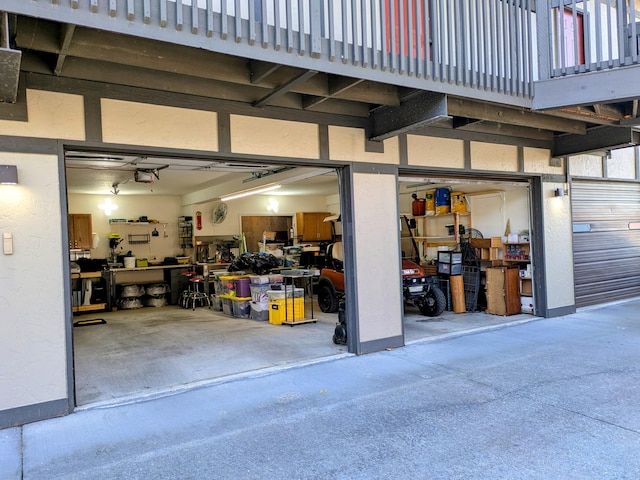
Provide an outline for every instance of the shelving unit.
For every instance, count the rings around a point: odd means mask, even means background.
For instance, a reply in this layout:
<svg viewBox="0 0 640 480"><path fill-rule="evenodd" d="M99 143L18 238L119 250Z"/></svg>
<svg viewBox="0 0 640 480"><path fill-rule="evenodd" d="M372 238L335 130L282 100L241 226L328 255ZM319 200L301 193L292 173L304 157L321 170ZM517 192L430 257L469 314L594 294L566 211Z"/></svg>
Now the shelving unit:
<svg viewBox="0 0 640 480"><path fill-rule="evenodd" d="M527 242L512 242L510 243L504 243L502 249L503 247L503 262L518 263L530 263L530 244Z"/></svg>
<svg viewBox="0 0 640 480"><path fill-rule="evenodd" d="M454 246L458 244L460 240L460 225L462 225L467 229L471 228L471 213L466 212L464 213L446 213L448 214L414 217L417 224L421 225L418 229L418 235L414 236L415 241L422 246L421 256L425 256L427 247L450 246ZM453 223L453 235L429 235L435 228L444 229L445 227L444 219L451 219ZM441 225L436 226L431 224L435 223L439 220Z"/></svg>
<svg viewBox="0 0 640 480"><path fill-rule="evenodd" d="M179 245L181 249L188 249L193 248L193 221L191 216L181 216L178 220L178 225Z"/></svg>

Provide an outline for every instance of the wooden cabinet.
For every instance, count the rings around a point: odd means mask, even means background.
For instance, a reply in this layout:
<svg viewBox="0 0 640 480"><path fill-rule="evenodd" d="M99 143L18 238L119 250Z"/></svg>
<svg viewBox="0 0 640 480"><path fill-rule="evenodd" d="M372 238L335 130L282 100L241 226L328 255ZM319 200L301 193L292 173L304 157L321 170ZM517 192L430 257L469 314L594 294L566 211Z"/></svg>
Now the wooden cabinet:
<svg viewBox="0 0 640 480"><path fill-rule="evenodd" d="M89 250L92 246L92 219L91 214L70 214L68 223L69 231L69 249L76 249Z"/></svg>
<svg viewBox="0 0 640 480"><path fill-rule="evenodd" d="M486 268L486 281L487 313L501 315L510 315L520 313L521 308L520 289L520 282L519 269L505 266Z"/></svg>
<svg viewBox="0 0 640 480"><path fill-rule="evenodd" d="M328 241L332 240L332 233L331 222L323 222L326 217L332 214L328 212L296 212L297 236L299 241L307 242Z"/></svg>

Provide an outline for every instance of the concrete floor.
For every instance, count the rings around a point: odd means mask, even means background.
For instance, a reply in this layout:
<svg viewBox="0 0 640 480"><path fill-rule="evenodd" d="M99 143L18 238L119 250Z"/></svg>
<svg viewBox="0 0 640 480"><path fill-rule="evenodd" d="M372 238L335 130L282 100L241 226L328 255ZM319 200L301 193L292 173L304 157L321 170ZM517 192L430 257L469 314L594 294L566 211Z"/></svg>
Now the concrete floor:
<svg viewBox="0 0 640 480"><path fill-rule="evenodd" d="M231 376L253 372L257 373L294 364L309 363L330 357L348 355L347 347L332 343L332 334L337 321L337 314L323 314L315 305L314 316L317 322L290 326L230 317L219 312L203 308L188 310L173 306L147 308L76 316L74 321L102 318L108 323L73 328L76 392L77 406L84 407L126 402L142 397L153 397L181 391L199 384L203 385L223 381ZM505 317L480 313L455 314L449 311L436 318L423 317L415 308L407 307L404 320L405 343L409 344L430 339L445 338L489 327L528 321L537 318L526 314Z"/></svg>

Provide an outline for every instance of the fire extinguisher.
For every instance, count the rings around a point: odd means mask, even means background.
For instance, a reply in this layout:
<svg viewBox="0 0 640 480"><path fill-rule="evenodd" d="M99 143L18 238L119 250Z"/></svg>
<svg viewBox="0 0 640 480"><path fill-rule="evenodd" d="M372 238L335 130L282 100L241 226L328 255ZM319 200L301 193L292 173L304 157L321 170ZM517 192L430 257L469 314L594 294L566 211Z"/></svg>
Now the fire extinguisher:
<svg viewBox="0 0 640 480"><path fill-rule="evenodd" d="M196 214L196 226L197 230L202 230L202 213L199 211L197 211Z"/></svg>

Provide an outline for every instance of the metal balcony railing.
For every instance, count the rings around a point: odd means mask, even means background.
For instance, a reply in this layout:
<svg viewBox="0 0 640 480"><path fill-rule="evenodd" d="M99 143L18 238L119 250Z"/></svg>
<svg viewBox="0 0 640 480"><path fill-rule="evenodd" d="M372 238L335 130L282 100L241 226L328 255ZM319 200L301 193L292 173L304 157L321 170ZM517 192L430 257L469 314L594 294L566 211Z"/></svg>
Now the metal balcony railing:
<svg viewBox="0 0 640 480"><path fill-rule="evenodd" d="M537 5L537 14L539 19L546 18L548 23L539 25L545 32L540 34L540 46L541 58L539 67L540 79L545 79L600 70L611 69L640 64L640 0L538 0Z"/></svg>
<svg viewBox="0 0 640 480"><path fill-rule="evenodd" d="M196 47L255 59L410 87L459 94L514 104L528 105L533 94L533 82L537 76L533 64L536 53L535 15L532 11L533 0L4 0L1 8L6 11Z"/></svg>

